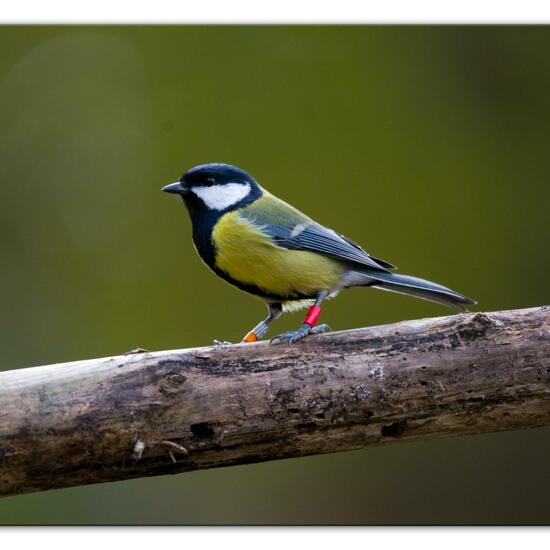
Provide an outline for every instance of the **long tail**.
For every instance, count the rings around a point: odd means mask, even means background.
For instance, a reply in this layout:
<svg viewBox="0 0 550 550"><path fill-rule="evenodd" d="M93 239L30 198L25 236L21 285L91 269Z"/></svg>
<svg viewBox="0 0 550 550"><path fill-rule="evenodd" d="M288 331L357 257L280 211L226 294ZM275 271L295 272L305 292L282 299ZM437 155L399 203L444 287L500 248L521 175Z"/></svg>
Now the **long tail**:
<svg viewBox="0 0 550 550"><path fill-rule="evenodd" d="M441 285L416 277L391 273L369 271L361 273L364 277L370 279L368 283L366 282L361 285L412 296L431 301L466 311L466 306L476 304L477 302L467 297Z"/></svg>

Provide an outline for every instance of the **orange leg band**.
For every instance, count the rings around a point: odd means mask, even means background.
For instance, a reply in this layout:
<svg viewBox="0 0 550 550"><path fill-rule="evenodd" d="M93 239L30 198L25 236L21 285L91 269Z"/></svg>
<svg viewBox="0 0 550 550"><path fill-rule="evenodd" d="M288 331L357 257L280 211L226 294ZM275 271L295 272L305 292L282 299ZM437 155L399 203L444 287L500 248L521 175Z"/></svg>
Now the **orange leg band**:
<svg viewBox="0 0 550 550"><path fill-rule="evenodd" d="M250 343L259 341L257 336L253 331L249 331L243 339L242 342Z"/></svg>

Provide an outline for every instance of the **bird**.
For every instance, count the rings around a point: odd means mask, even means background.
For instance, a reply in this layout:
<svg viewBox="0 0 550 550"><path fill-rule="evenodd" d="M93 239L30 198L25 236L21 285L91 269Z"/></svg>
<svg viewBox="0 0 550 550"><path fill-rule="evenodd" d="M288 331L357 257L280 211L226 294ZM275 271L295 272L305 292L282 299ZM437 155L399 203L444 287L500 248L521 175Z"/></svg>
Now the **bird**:
<svg viewBox="0 0 550 550"><path fill-rule="evenodd" d="M201 259L216 275L237 288L264 301L267 305L268 315L245 335L242 342L251 343L260 340L268 331L269 325L285 312L309 307L302 325L296 330L284 332L271 339L271 343L282 342L293 344L312 334L317 334L330 330L327 324L318 324L322 302L337 295L341 290L352 287L367 287L409 295L466 311L466 306L477 302L442 285L419 278L395 273L395 266L366 252L359 244L332 229L324 226L266 190L247 172L233 165L222 163L209 163L195 166L185 172L177 182L164 186L161 191L180 195L191 218L193 243Z"/></svg>

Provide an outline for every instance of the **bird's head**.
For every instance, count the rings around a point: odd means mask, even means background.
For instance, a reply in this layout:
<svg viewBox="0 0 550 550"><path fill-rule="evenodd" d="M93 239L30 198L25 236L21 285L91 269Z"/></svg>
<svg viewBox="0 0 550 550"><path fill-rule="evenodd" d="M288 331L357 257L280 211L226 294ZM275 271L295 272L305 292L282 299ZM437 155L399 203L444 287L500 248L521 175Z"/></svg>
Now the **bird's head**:
<svg viewBox="0 0 550 550"><path fill-rule="evenodd" d="M166 192L178 194L182 197L185 203L192 214L198 214L212 211L221 213L239 208L254 201L262 195L262 190L253 177L235 166L219 163L211 163L193 167L182 175L178 182L165 186L162 190Z"/></svg>

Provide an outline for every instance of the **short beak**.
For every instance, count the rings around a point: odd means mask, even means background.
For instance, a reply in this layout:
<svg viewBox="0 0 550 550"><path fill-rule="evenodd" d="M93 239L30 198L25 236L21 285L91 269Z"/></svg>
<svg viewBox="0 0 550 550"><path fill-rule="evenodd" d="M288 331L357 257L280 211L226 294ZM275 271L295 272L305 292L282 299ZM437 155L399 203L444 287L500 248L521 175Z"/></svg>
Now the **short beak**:
<svg viewBox="0 0 550 550"><path fill-rule="evenodd" d="M180 181L167 185L166 186L162 188L162 191L169 193L182 194L186 194L188 190L182 186L182 185Z"/></svg>

